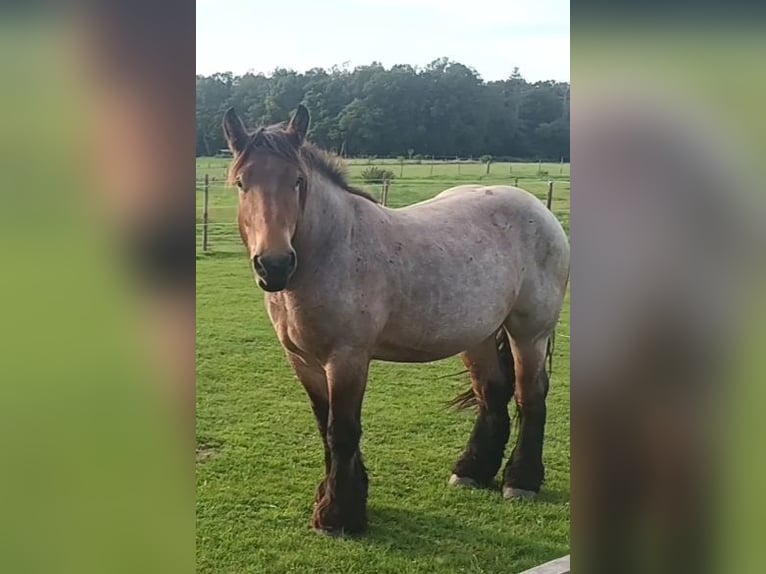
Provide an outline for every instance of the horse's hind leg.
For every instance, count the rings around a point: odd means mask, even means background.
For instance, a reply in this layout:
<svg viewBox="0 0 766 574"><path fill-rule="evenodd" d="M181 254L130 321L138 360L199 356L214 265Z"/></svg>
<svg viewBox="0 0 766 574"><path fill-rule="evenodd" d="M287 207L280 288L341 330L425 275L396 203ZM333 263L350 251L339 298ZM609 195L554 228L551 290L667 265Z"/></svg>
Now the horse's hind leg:
<svg viewBox="0 0 766 574"><path fill-rule="evenodd" d="M529 498L535 496L539 491L544 478L544 468L542 460L543 441L546 418L546 406L545 402L548 390L548 377L545 371L545 363L547 344L547 336L539 337L529 341L517 340L511 332L516 377L515 398L519 415L519 436L504 471L503 494L504 498Z"/></svg>
<svg viewBox="0 0 766 574"><path fill-rule="evenodd" d="M470 373L473 393L478 404L479 413L467 446L461 457L455 465L449 484L469 486L486 486L491 484L502 463L503 454L510 432L510 421L507 405L513 394L514 377L513 368L513 359L505 330L501 329L498 334L487 339L474 348L462 353L461 357Z"/></svg>

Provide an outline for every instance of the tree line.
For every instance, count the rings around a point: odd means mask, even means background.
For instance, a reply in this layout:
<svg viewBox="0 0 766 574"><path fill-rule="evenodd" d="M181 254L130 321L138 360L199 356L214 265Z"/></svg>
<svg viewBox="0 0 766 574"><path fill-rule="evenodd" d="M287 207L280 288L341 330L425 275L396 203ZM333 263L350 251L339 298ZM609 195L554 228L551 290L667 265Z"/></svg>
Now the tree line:
<svg viewBox="0 0 766 574"><path fill-rule="evenodd" d="M349 69L334 67L328 70L318 68L301 73L286 69L276 69L271 75L218 73L208 76L197 76L196 144L197 156L214 155L226 147L221 128L223 114L229 106L234 106L249 127L284 121L299 103L305 103L312 115L311 140L321 147L352 157L434 156L438 158L491 156L496 159L569 160L569 84L555 81L527 82L516 68L505 80L486 82L470 67L442 57L423 68L398 64L388 69L378 63Z"/></svg>

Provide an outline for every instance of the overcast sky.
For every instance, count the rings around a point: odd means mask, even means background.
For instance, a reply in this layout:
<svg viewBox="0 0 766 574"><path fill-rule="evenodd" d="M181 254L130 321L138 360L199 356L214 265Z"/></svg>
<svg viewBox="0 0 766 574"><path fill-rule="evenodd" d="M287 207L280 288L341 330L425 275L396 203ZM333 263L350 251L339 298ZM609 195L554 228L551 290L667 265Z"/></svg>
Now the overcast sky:
<svg viewBox="0 0 766 574"><path fill-rule="evenodd" d="M267 73L278 67L304 71L313 67L327 68L346 63L352 67L377 61L388 67L394 64L424 65L437 58L444 56L472 67L486 80L505 79L516 65L528 81L551 79L569 81L569 0L196 0L196 66L198 75L229 71L239 74L250 71Z"/></svg>

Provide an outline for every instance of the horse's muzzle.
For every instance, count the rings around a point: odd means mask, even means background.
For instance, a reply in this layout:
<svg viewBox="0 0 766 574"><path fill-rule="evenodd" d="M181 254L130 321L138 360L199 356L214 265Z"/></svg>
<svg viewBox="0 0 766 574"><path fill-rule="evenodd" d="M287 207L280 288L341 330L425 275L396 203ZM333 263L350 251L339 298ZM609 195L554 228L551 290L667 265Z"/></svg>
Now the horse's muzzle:
<svg viewBox="0 0 766 574"><path fill-rule="evenodd" d="M272 254L253 257L252 264L258 285L267 292L277 292L285 289L288 281L294 272L297 266L297 260L294 250L289 252L281 254Z"/></svg>

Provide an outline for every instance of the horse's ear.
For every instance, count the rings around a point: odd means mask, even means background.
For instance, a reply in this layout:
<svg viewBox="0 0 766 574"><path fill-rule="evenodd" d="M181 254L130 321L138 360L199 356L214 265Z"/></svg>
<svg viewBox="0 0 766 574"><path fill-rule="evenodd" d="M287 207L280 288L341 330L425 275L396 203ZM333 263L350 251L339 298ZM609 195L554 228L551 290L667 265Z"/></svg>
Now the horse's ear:
<svg viewBox="0 0 766 574"><path fill-rule="evenodd" d="M223 128L226 140L232 153L236 155L243 151L246 145L248 139L248 135L245 126L232 106L225 112L223 123Z"/></svg>
<svg viewBox="0 0 766 574"><path fill-rule="evenodd" d="M305 140L309 129L310 121L310 115L307 109L304 105L300 104L299 105L293 114L288 124L287 129L288 132L294 135L300 146Z"/></svg>

